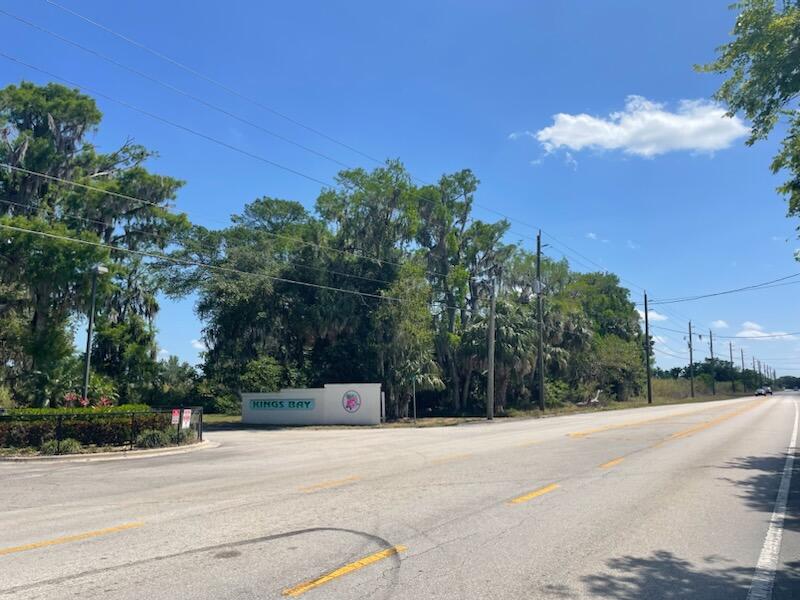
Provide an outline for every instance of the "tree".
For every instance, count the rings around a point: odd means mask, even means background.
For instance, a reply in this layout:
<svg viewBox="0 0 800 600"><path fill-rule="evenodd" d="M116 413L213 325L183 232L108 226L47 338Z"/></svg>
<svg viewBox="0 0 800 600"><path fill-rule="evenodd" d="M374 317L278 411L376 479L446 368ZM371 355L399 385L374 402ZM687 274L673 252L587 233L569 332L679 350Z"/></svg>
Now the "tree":
<svg viewBox="0 0 800 600"><path fill-rule="evenodd" d="M800 216L800 112L797 106L797 100L800 93L800 70L796 69L800 61L800 3L796 0L744 0L732 5L739 13L732 33L734 40L718 49L718 58L712 63L697 68L703 71L727 75L728 79L722 84L715 97L727 105L730 117L741 111L751 122L751 134L746 144L751 145L766 137L782 119L787 123L785 136L771 166L773 173L788 171L789 179L777 189L788 198L788 215Z"/></svg>
<svg viewBox="0 0 800 600"><path fill-rule="evenodd" d="M0 169L0 217L7 233L12 225L41 232L40 236L13 234L23 260L3 262L0 285L5 297L0 334L7 348L21 320L29 320L30 330L21 351L10 350L2 358L11 364L14 384L28 382L28 390L42 389L35 378L48 378L73 351L73 319L86 311L91 268L96 261L112 266L110 277L101 280L98 292L98 325L93 350L96 371L116 379L125 400L136 397L132 390L146 386L154 372L156 355L154 321L158 308L155 298L158 290L149 259L125 251L147 252L162 251L171 246L189 223L185 216L169 212L169 204L182 184L178 180L150 173L142 165L154 154L129 140L111 153L99 153L89 139L103 118L93 99L73 89L56 84L41 86L25 82L0 89L0 161L22 170ZM111 194L74 187L36 173L100 188ZM21 402L32 400L24 385L14 387ZM99 243L121 249L113 251L89 244ZM64 240L72 237L85 243Z"/></svg>
<svg viewBox="0 0 800 600"><path fill-rule="evenodd" d="M386 398L387 414L391 417L407 417L409 404L414 385L420 390L441 390L444 386L439 373L439 368L434 359L433 345L434 335L430 310L431 288L424 275L421 263L409 261L401 267L397 280L385 292L386 300L375 310L375 345L379 359L382 380L386 382Z"/></svg>

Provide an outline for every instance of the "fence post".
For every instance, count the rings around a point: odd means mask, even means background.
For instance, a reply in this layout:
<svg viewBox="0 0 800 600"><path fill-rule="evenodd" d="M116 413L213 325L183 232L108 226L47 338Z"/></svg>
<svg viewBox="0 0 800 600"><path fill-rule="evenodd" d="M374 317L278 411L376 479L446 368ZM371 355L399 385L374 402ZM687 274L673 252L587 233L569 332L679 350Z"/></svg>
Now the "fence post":
<svg viewBox="0 0 800 600"><path fill-rule="evenodd" d="M203 440L203 409L204 408L200 407L199 412L198 428L199 428L198 434L198 438L201 443Z"/></svg>
<svg viewBox="0 0 800 600"><path fill-rule="evenodd" d="M183 415L183 405L180 405L179 408L178 418L176 428L176 444L180 446L180 434Z"/></svg>
<svg viewBox="0 0 800 600"><path fill-rule="evenodd" d="M130 439L130 443L131 451L134 447L135 433L135 413L131 412L131 420Z"/></svg>
<svg viewBox="0 0 800 600"><path fill-rule="evenodd" d="M62 430L63 415L59 415L57 419L56 434L56 454L60 454L60 446Z"/></svg>

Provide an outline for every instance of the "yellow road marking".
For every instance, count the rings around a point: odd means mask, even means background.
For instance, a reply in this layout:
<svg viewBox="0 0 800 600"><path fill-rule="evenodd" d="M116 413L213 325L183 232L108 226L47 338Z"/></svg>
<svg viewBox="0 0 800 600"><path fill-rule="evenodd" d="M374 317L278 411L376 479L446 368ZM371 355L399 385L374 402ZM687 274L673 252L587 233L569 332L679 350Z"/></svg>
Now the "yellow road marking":
<svg viewBox="0 0 800 600"><path fill-rule="evenodd" d="M352 476L344 479L327 481L313 485L299 488L300 492L308 493L340 486L360 480L360 477L356 476Z"/></svg>
<svg viewBox="0 0 800 600"><path fill-rule="evenodd" d="M672 434L667 438L657 443L652 447L656 447L672 440L688 437L698 432L706 430L721 423L744 413L763 404L766 400L760 400L749 404L742 408L722 415L713 419L693 426L678 432Z"/></svg>
<svg viewBox="0 0 800 600"><path fill-rule="evenodd" d="M133 522L117 526L73 535L60 537L33 543L17 546L0 549L0 556L62 544L71 542L84 540L126 530L140 527L145 523L139 522Z"/></svg>
<svg viewBox="0 0 800 600"><path fill-rule="evenodd" d="M431 462L434 464L440 464L462 459L468 458L474 455L470 453L464 453L462 454L456 454L447 456L432 460Z"/></svg>
<svg viewBox="0 0 800 600"><path fill-rule="evenodd" d="M614 459L607 462L599 466L601 467L598 468L608 469L613 467L619 464L623 461L624 461L624 457L621 457Z"/></svg>
<svg viewBox="0 0 800 600"><path fill-rule="evenodd" d="M567 434L570 437L574 437L578 438L587 436L596 433L626 428L660 421L672 418L694 414L696 414L719 407L717 406L699 410L684 411L679 413L675 413L658 417L614 424L581 431L571 432Z"/></svg>
<svg viewBox="0 0 800 600"><path fill-rule="evenodd" d="M507 502L511 505L523 503L553 491L560 487L558 484L550 484L521 496L515 498Z"/></svg>
<svg viewBox="0 0 800 600"><path fill-rule="evenodd" d="M326 574L319 577L286 589L281 593L285 596L298 596L310 590L320 586L342 576L361 569L374 563L389 557L394 556L408 549L400 544L388 549L376 552L358 560L345 565Z"/></svg>

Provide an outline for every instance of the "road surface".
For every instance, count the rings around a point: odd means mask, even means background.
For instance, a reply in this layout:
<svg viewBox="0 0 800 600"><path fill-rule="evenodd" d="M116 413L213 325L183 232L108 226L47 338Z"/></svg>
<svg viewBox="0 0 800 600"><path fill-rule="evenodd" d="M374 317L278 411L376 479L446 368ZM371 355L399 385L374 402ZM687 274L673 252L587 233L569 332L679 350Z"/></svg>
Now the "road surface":
<svg viewBox="0 0 800 600"><path fill-rule="evenodd" d="M266 599L270 598L347 599L716 598L800 598L800 460L792 461L791 438L796 435L800 395L782 394L766 399L756 398L440 428L416 429L239 430L209 433L221 446L181 455L98 462L0 463L0 599Z"/></svg>

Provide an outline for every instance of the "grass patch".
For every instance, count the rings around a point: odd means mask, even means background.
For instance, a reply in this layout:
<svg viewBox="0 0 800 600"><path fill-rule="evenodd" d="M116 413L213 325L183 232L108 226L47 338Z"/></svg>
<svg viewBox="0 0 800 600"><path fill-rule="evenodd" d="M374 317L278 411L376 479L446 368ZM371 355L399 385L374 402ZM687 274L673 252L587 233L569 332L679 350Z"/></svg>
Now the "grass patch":
<svg viewBox="0 0 800 600"><path fill-rule="evenodd" d="M203 413L203 424L220 424L237 423L241 423L241 415L219 414L213 414Z"/></svg>

